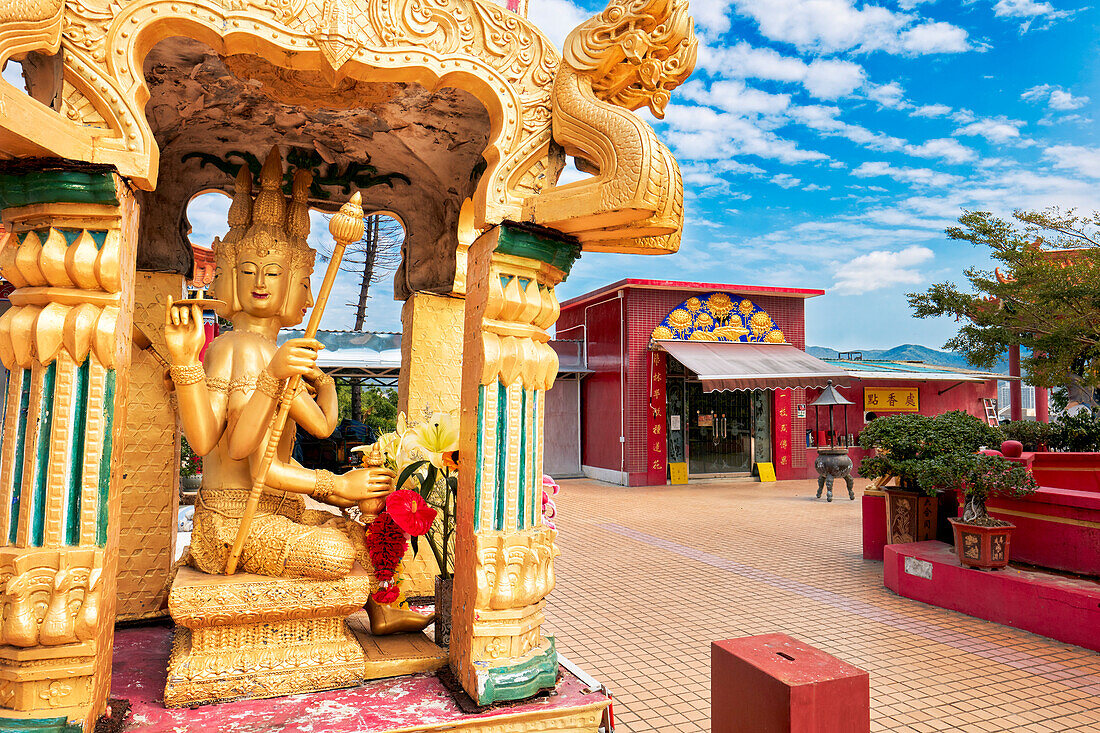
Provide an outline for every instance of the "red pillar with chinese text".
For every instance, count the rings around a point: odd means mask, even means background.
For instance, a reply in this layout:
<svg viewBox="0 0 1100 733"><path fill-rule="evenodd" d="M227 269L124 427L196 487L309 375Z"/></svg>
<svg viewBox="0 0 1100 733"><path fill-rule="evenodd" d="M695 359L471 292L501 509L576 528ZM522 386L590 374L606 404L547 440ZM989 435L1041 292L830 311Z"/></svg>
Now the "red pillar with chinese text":
<svg viewBox="0 0 1100 733"><path fill-rule="evenodd" d="M649 369L649 411L646 436L647 452L647 485L665 485L667 481L666 399L666 362L664 352L651 351L648 355Z"/></svg>
<svg viewBox="0 0 1100 733"><path fill-rule="evenodd" d="M773 458L777 480L793 479L792 452L792 397L791 390L774 390L773 449ZM804 436L797 437L804 440Z"/></svg>

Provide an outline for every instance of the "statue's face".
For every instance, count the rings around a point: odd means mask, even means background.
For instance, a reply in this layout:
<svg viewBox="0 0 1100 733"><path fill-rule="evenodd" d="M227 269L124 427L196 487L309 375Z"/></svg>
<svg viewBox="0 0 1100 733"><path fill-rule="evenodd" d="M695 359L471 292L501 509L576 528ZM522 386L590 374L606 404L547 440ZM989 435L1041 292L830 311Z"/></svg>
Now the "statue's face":
<svg viewBox="0 0 1100 733"><path fill-rule="evenodd" d="M221 258L216 258L214 278L209 288L210 297L227 303L225 309L219 309L218 314L224 318L231 318L233 312L234 294L233 290L235 286L232 268L224 268Z"/></svg>
<svg viewBox="0 0 1100 733"><path fill-rule="evenodd" d="M245 251L239 257L237 263L236 294L241 310L255 317L280 317L286 299L291 280L292 273L284 257L273 251L264 256L252 251Z"/></svg>
<svg viewBox="0 0 1100 733"><path fill-rule="evenodd" d="M298 268L293 271L286 300L281 319L282 327L294 327L303 321L308 311L314 304L311 288L310 276L313 268Z"/></svg>

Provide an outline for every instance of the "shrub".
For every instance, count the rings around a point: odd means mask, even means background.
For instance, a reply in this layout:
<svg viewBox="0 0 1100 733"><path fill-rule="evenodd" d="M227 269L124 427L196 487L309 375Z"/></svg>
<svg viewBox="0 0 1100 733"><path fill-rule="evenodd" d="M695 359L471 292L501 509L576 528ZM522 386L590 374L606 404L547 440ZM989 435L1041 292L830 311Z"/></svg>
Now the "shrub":
<svg viewBox="0 0 1100 733"><path fill-rule="evenodd" d="M1035 451L1042 450L1044 446L1049 446L1051 426L1047 423L1025 420L1007 422L1000 427L1007 440L1016 440L1023 444L1023 451Z"/></svg>
<svg viewBox="0 0 1100 733"><path fill-rule="evenodd" d="M1100 451L1100 416L1095 416L1087 410L1083 410L1075 415L1062 415L1057 421L1049 426L1049 434L1048 445L1051 450L1062 451Z"/></svg>

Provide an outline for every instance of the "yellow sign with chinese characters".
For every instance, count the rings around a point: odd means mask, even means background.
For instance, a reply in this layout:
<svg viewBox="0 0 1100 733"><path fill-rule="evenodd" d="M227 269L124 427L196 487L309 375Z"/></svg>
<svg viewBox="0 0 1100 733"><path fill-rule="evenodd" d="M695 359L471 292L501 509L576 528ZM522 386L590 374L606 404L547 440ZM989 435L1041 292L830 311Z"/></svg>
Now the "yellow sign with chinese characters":
<svg viewBox="0 0 1100 733"><path fill-rule="evenodd" d="M879 387L871 388L864 388L864 410L871 412L919 412L918 387Z"/></svg>

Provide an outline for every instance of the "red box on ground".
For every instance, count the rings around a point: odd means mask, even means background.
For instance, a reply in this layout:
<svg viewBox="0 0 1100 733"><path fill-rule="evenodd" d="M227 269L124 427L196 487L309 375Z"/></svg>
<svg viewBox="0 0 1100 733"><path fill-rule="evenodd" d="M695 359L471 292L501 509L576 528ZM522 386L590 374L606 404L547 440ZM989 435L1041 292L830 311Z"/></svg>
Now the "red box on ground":
<svg viewBox="0 0 1100 733"><path fill-rule="evenodd" d="M784 634L776 633L713 642L711 666L711 733L864 733L870 731L869 673Z"/></svg>

